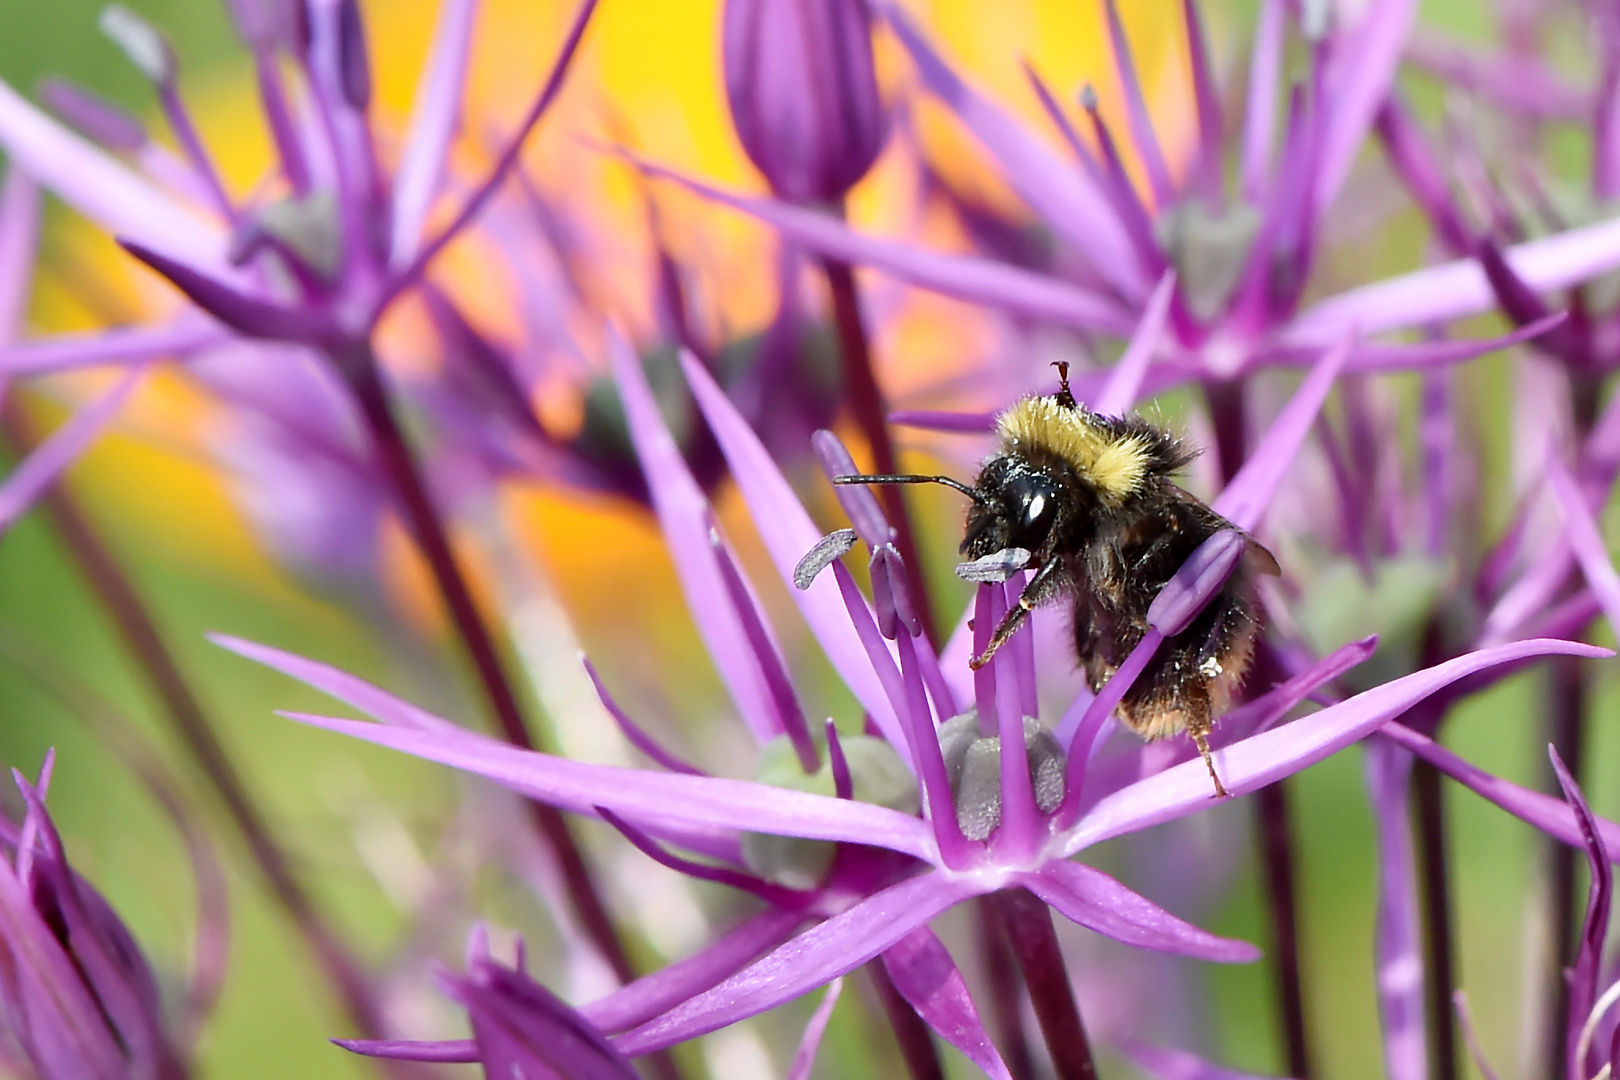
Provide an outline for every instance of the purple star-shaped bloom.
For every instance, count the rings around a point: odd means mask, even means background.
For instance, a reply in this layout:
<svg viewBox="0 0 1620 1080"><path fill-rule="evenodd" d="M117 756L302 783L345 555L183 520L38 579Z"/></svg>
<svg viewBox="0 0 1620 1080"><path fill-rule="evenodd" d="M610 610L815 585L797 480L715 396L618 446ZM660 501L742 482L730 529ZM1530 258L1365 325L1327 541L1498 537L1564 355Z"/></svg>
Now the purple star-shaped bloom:
<svg viewBox="0 0 1620 1080"><path fill-rule="evenodd" d="M628 1020L615 1045L630 1055L651 1052L770 1009L894 949L962 899L1025 887L1072 921L1133 945L1223 962L1254 959L1254 948L1198 930L1075 857L1099 842L1193 814L1215 804L1200 762L1139 758L1136 769L1093 768L1093 751L1113 705L1156 646L1220 587L1218 542L1208 558L1191 561L1154 606L1158 626L1099 697L1082 696L1058 728L1066 760L1062 798L1043 809L1036 799L1025 754L1019 685L1022 650L1010 644L976 679L966 670L966 646L949 646L936 658L904 619L903 581L892 580L876 612L838 564L792 593L816 640L877 727L910 765L921 791L922 817L839 798L718 777L600 767L519 751L465 731L330 668L243 641L221 642L346 700L384 724L299 715L306 722L484 775L522 794L580 814L614 817L646 835L726 859L744 834L763 833L884 848L915 860L910 874L857 896L748 966L717 964L705 953L666 981L665 1012ZM1279 728L1280 715L1368 651L1367 643L1348 647L1226 717L1215 761L1228 790L1239 796L1291 774L1368 735L1437 691L1467 677L1543 654L1605 655L1577 642L1534 640L1481 649L1380 685ZM700 564L723 570L728 563L694 487L682 491L667 447L659 459L655 417L640 414L650 427L648 468L665 479L664 523L702 632L750 726L762 737L798 724L773 685L781 668L768 636L738 618L740 594L718 577L698 588ZM792 582L800 559L820 535L756 436L700 365L687 360L686 373L781 577ZM1354 344L1346 337L1326 352L1214 508L1242 528L1255 529ZM981 840L966 836L937 731L969 699L992 713L1004 747L997 826ZM887 533L874 505L855 505L851 517L881 558ZM638 399L634 366L618 363L629 404ZM1007 585L979 585L991 604ZM1015 690L984 693L987 678Z"/></svg>

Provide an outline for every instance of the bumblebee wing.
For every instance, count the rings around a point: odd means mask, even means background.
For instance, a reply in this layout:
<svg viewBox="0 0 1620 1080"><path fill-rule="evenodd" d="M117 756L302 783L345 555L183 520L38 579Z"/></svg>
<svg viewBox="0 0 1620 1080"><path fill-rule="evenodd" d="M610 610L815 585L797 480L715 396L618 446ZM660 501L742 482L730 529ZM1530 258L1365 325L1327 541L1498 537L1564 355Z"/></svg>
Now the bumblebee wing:
<svg viewBox="0 0 1620 1080"><path fill-rule="evenodd" d="M1172 485L1179 499L1195 507L1211 535L1215 532L1224 529L1236 531L1246 539L1245 559L1251 571L1272 576L1281 576L1281 568L1275 556L1249 532L1237 526L1209 507L1195 496L1176 485Z"/></svg>
<svg viewBox="0 0 1620 1080"><path fill-rule="evenodd" d="M1253 571L1273 576L1281 576L1281 567L1272 552L1246 532L1242 532L1246 540L1245 558Z"/></svg>

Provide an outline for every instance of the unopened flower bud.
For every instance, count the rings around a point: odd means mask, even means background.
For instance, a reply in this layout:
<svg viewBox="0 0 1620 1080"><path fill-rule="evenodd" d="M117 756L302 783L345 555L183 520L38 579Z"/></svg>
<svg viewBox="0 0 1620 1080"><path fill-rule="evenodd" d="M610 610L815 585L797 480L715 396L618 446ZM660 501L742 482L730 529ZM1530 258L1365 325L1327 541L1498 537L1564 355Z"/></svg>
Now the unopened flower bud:
<svg viewBox="0 0 1620 1080"><path fill-rule="evenodd" d="M724 11L723 56L726 89L735 127L747 154L780 198L802 203L835 202L865 175L883 147L888 126L876 79L869 16L862 0L728 0Z"/></svg>

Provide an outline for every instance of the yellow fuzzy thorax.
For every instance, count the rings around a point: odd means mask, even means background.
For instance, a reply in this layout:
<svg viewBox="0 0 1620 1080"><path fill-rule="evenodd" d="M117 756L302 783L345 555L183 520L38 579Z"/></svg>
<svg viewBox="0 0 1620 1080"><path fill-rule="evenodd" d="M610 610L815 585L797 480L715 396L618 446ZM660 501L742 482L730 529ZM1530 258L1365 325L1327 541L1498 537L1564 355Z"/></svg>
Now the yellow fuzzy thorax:
<svg viewBox="0 0 1620 1080"><path fill-rule="evenodd" d="M1025 453L1041 450L1061 458L1084 480L1092 484L1105 504L1115 507L1142 488L1149 467L1150 446L1138 436L1117 437L1095 422L1087 409L1060 404L1053 396L1023 398L998 418L997 429L1005 453Z"/></svg>

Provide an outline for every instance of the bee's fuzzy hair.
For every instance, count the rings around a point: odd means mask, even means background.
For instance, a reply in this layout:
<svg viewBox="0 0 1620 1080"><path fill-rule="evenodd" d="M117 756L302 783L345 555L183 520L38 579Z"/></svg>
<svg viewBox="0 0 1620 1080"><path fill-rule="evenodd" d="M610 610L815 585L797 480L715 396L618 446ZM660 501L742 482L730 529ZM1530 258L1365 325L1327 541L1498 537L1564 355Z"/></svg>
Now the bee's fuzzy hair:
<svg viewBox="0 0 1620 1080"><path fill-rule="evenodd" d="M1105 504L1116 507L1143 489L1150 476L1172 473L1192 458L1177 438L1137 417L1114 419L1060 401L1054 396L1027 397L1006 410L998 419L997 428L1004 453L1055 455L1071 467L1079 477L1093 486Z"/></svg>

